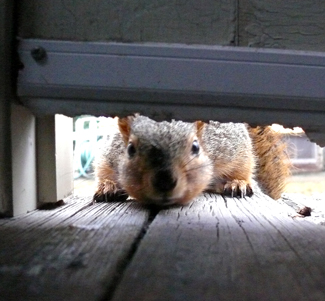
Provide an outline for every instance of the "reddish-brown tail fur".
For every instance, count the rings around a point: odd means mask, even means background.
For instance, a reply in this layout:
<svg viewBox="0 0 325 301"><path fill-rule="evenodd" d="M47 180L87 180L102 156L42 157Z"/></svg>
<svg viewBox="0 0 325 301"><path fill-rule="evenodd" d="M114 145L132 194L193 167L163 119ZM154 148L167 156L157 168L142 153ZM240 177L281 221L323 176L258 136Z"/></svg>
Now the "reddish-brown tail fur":
<svg viewBox="0 0 325 301"><path fill-rule="evenodd" d="M257 166L256 179L264 192L274 199L279 199L285 187L287 178L290 174L290 170L291 164L286 149L287 148L286 144L283 140L283 136L281 133L274 130L269 126L265 126L263 127L259 126L255 128L249 128L249 132L252 139L257 161Z"/></svg>

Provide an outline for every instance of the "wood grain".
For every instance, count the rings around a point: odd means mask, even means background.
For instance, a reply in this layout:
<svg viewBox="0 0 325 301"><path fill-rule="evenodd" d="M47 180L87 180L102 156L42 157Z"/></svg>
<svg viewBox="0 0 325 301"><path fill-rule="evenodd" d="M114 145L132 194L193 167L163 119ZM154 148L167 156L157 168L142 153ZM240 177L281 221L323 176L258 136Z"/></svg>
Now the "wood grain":
<svg viewBox="0 0 325 301"><path fill-rule="evenodd" d="M19 36L26 38L37 38L82 41L110 41L133 42L155 42L210 44L230 45L234 41L235 23L235 1L210 1L198 2L194 0L186 1L179 1L175 0L169 1L150 1L146 0L136 1L125 0L113 1L75 1L71 0L59 1L52 0L45 2L40 0L34 1L20 1L19 10Z"/></svg>
<svg viewBox="0 0 325 301"><path fill-rule="evenodd" d="M239 2L239 46L259 47L304 50L325 51L325 21L324 17L325 9L325 2L320 0L301 0L277 1L244 0Z"/></svg>
<svg viewBox="0 0 325 301"><path fill-rule="evenodd" d="M148 217L148 212L140 208L136 203L130 202L124 203L96 204L79 211L91 199L87 199L83 202L73 200L67 205L53 211L34 211L24 217L7 220L1 220L0 227L0 299L4 300L96 300L105 294L127 256L134 241L141 231Z"/></svg>
<svg viewBox="0 0 325 301"><path fill-rule="evenodd" d="M324 263L325 228L315 226L305 221L297 221L288 216L292 210L270 199L256 196L242 200L238 199L224 199L220 196L212 197L205 195L187 207L161 211L152 224L132 262L126 271L113 300L128 300L132 295L132 300L322 300L325 295L325 289L322 283L325 272Z"/></svg>
<svg viewBox="0 0 325 301"><path fill-rule="evenodd" d="M308 218L293 218L296 214L295 206L288 205L282 201L275 201L258 192L250 199L225 198L217 195L204 194L185 207L177 207L161 210L145 208L135 202L100 204L85 207L91 199L72 197L64 201L68 204L53 210L37 210L25 215L10 219L0 219L0 300L280 300L323 300L325 296L323 281L325 274L324 256L325 227L308 222ZM295 195L291 201L296 204Z"/></svg>

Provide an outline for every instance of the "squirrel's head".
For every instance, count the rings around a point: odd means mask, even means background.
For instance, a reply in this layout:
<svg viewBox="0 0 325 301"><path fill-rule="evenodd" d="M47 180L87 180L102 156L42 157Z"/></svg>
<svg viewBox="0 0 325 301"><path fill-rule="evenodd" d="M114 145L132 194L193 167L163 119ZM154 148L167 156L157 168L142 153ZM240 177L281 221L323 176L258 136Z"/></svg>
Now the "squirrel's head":
<svg viewBox="0 0 325 301"><path fill-rule="evenodd" d="M125 144L125 153L122 160L119 165L119 181L130 196L143 203L159 205L163 206L175 204L186 204L204 190L210 182L212 175L212 166L201 145L201 132L204 125L204 122L188 123L180 121L165 122L156 122L144 116L134 116L125 118L119 120L119 129Z"/></svg>

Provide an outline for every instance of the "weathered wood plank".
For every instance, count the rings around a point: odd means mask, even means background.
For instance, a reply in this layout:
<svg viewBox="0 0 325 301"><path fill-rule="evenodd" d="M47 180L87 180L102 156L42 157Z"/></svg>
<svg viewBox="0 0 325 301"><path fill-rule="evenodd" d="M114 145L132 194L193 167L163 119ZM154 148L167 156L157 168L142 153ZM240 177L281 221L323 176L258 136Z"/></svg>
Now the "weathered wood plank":
<svg viewBox="0 0 325 301"><path fill-rule="evenodd" d="M239 3L239 45L244 46L274 48L282 48L302 50L306 50L325 51L325 20L324 16L325 10L325 2L321 0L305 0L275 1L241 0Z"/></svg>
<svg viewBox="0 0 325 301"><path fill-rule="evenodd" d="M61 1L50 0L45 2L41 0L33 1L24 0L19 2L19 36L26 38L36 38L70 40L89 41L154 42L213 44L229 45L234 41L235 23L235 0L223 1L219 0L199 2L194 0L188 1L180 1L176 0L168 1L161 0L153 2L149 0L135 1L126 0L120 1L75 1L71 0Z"/></svg>
<svg viewBox="0 0 325 301"><path fill-rule="evenodd" d="M0 300L4 295L7 300L98 300L106 293L129 254L131 247L146 223L149 213L134 202L102 204L96 204L78 212L90 199L85 202L74 202L53 211L35 211L25 216L1 221L0 234Z"/></svg>
<svg viewBox="0 0 325 301"><path fill-rule="evenodd" d="M234 199L224 199L220 196L212 197L206 195L186 207L161 211L153 222L125 274L112 300L283 300L321 300L325 298L325 291L323 280L325 274L324 257L325 229L307 222L295 220L288 216L293 210L267 198L255 196L246 200Z"/></svg>
<svg viewBox="0 0 325 301"><path fill-rule="evenodd" d="M293 217L296 211L282 202L277 202L257 193L254 197L241 200L206 194L186 207L178 207L162 210L150 224L149 212L135 202L99 204L83 208L91 199L68 198L67 205L52 211L34 211L24 216L0 220L0 296L17 300L164 300L323 300L325 292L322 279L325 275L324 259L325 228Z"/></svg>

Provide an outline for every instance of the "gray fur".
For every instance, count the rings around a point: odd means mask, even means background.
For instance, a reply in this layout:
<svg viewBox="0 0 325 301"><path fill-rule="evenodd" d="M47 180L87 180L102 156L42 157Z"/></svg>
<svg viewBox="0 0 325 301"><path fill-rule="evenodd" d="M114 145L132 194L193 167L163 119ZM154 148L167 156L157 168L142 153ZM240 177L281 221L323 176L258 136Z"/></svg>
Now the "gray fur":
<svg viewBox="0 0 325 301"><path fill-rule="evenodd" d="M222 123L211 121L198 129L196 123L189 123L181 121L157 122L147 117L139 115L130 120L130 139L134 146L134 151L128 152L128 148L120 132L115 133L112 140L105 143L96 165L100 171L103 166L107 166L113 170L114 174L109 176L120 188L127 187L126 191L141 191L142 183L157 183L162 187L159 176L163 176L166 185L176 183L173 173L186 166L182 182L178 181L184 185L184 192L191 185L200 189L221 192L223 185L235 175L244 180L250 181L254 166L254 155L252 143L246 125L238 123ZM196 157L191 156L192 143L196 136L200 146ZM158 185L153 188L149 184L145 184L143 192L147 187L151 194ZM142 175L149 176L144 180L150 182L142 182ZM146 199L146 194L138 196ZM199 182L199 185L192 185Z"/></svg>
<svg viewBox="0 0 325 301"><path fill-rule="evenodd" d="M148 154L148 149L153 146L166 151L173 159L183 155L183 150L187 144L188 138L191 133L196 134L196 128L195 124L181 121L161 122L157 122L145 116L136 116L133 121L131 127L131 134L133 134L138 138L140 142L138 151L146 155ZM239 155L243 157L251 158L253 155L253 149L251 140L245 124L239 123L222 123L215 121L210 121L204 128L202 136L202 145L211 161L216 163L220 159L231 160ZM113 133L113 139L105 141L105 142L96 161L95 166L99 166L101 160L105 160L115 171L118 171L118 166L125 155L126 146L123 141L120 132Z"/></svg>
<svg viewBox="0 0 325 301"><path fill-rule="evenodd" d="M215 121L210 121L205 127L202 138L206 152L210 159L214 162L216 162L220 159L225 159L230 160L239 156L243 156L249 158L253 155L253 148L251 140L246 126L242 123L222 123Z"/></svg>
<svg viewBox="0 0 325 301"><path fill-rule="evenodd" d="M131 134L133 134L140 140L139 147L139 152L143 153L144 155L148 154L148 148L154 147L163 150L173 158L170 159L176 158L182 155L183 151L187 144L189 136L191 133L195 134L195 128L194 124L180 121L176 121L168 122L165 121L161 122L156 122L146 117L142 116L137 116L132 124L131 129Z"/></svg>

